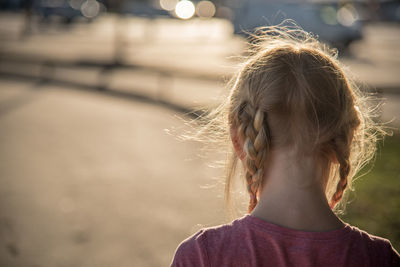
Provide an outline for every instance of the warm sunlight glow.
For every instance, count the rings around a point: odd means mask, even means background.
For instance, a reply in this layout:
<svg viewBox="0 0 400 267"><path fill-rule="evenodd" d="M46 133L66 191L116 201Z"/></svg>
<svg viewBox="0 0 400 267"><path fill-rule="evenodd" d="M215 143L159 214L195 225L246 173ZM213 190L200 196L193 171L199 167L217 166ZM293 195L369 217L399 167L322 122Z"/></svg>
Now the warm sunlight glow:
<svg viewBox="0 0 400 267"><path fill-rule="evenodd" d="M358 19L358 14L356 10L353 6L349 5L345 5L338 10L337 15L337 19L339 23L345 26L349 26L348 27L352 26L357 19Z"/></svg>

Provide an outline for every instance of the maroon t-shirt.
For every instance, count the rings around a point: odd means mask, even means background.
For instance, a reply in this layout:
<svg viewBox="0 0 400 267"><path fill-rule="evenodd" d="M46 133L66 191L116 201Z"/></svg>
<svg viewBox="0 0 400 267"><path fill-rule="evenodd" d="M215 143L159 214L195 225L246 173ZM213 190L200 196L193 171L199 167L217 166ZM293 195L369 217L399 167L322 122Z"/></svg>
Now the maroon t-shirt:
<svg viewBox="0 0 400 267"><path fill-rule="evenodd" d="M354 267L361 266L365 267L372 266L400 266L400 256L392 246L389 240L374 236L347 224L342 229L324 232L309 232L290 229L267 222L251 215L247 215L228 224L201 230L181 243L177 249L172 263L172 267L189 266L215 266L219 267L226 266L333 266L349 266Z"/></svg>

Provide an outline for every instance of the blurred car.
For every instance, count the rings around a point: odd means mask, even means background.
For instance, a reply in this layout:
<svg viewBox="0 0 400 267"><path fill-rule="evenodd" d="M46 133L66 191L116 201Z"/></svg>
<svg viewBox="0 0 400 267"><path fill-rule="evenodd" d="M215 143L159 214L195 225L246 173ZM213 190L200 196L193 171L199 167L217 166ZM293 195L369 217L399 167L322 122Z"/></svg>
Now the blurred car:
<svg viewBox="0 0 400 267"><path fill-rule="evenodd" d="M380 3L380 19L384 21L393 22L400 22L400 1L396 0L398 1L387 1Z"/></svg>
<svg viewBox="0 0 400 267"><path fill-rule="evenodd" d="M311 32L319 37L320 40L328 43L339 48L345 48L354 41L362 38L362 31L361 33L362 24L358 19L357 10L350 4L341 6L336 2L329 3L325 1L320 3L312 2L274 2L258 0L248 0L246 1L238 1L236 6L232 8L234 13L233 21L235 33L245 35L249 32L253 32L255 28L262 26L275 25L280 23L286 19L292 19L305 30Z"/></svg>
<svg viewBox="0 0 400 267"><path fill-rule="evenodd" d="M35 11L43 17L43 19L47 20L51 17L60 17L65 23L69 23L73 21L76 17L81 17L82 15L79 9L75 9L71 6L67 0L41 0L39 1L35 1L34 7Z"/></svg>

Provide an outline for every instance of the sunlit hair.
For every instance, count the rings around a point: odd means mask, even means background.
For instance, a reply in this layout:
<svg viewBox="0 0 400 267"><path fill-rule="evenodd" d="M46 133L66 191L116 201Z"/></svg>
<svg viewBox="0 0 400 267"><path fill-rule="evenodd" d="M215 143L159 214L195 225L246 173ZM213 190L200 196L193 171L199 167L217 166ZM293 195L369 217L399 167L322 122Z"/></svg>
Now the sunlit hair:
<svg viewBox="0 0 400 267"><path fill-rule="evenodd" d="M351 187L353 178L360 169L375 155L377 136L384 131L372 120L374 109L367 104L367 99L345 73L337 59L337 52L320 43L311 35L290 22L287 26L283 25L261 28L252 37L247 59L230 84L230 94L226 101L211 113L201 119L207 121L198 135L207 135L209 140L221 140L232 147L229 135L230 129L235 129L244 144L245 157L243 161L245 179L250 197L248 211L251 212L257 204L256 194L263 182L264 165L272 148L290 147L302 155L316 155L327 162L326 167L329 178L326 190L326 196L331 208L339 209L344 193ZM229 202L232 180L237 169L238 159L232 148L231 158L226 166L227 174L225 186L226 198Z"/></svg>

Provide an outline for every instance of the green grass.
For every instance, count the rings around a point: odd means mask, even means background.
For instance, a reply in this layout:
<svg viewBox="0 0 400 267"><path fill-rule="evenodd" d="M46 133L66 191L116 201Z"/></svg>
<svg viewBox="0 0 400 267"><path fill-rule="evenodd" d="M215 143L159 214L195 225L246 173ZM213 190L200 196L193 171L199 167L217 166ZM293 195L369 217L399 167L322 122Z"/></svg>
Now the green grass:
<svg viewBox="0 0 400 267"><path fill-rule="evenodd" d="M349 199L350 203L347 206L346 213L340 217L345 221L370 233L376 235L389 239L398 252L400 249L400 134L385 138L385 141L379 144L376 159L372 171L358 179L354 182L355 192L351 193Z"/></svg>

